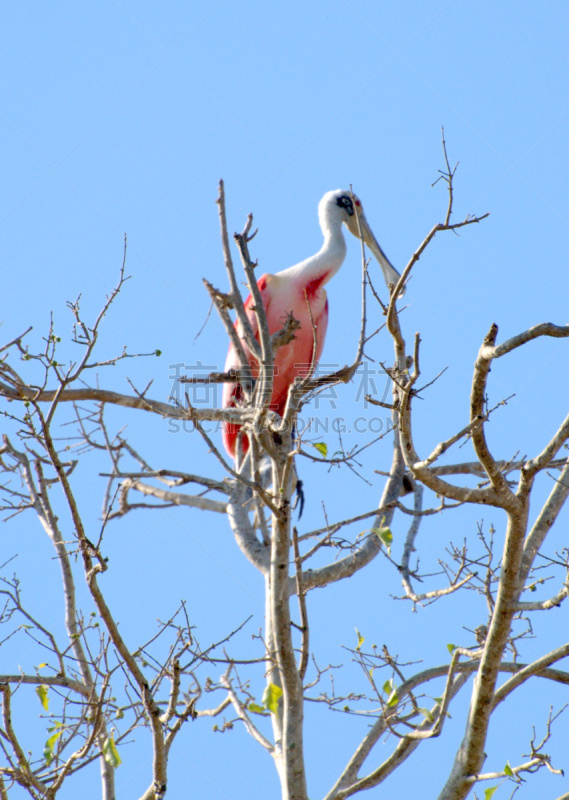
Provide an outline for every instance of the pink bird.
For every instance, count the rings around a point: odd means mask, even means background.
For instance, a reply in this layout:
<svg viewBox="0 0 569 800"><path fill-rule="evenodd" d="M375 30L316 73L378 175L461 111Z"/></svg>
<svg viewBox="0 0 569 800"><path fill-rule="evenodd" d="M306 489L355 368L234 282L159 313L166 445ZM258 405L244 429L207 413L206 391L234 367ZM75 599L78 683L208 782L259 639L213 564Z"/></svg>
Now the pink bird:
<svg viewBox="0 0 569 800"><path fill-rule="evenodd" d="M306 377L312 366L317 364L322 353L328 322L328 303L325 285L341 267L346 254L346 244L342 230L342 222L354 236L359 238L360 234L378 261L387 285L396 284L400 276L384 254L367 222L360 201L348 191L336 190L325 194L318 207L320 225L324 236L323 246L317 254L289 268L275 274L263 274L258 281L271 335L281 329L290 312L301 325L292 342L277 349L275 357L274 381L270 408L282 416L286 405L289 389L296 377ZM224 408L237 407L243 400L243 393L239 383L224 383L222 404ZM240 425L225 422L223 430L223 443L228 453L234 458ZM258 339L258 326L251 295L245 301L245 310L254 334ZM241 338L254 378L259 376L259 363L247 349L238 320L235 326ZM230 344L224 370L240 369L239 357ZM244 453L248 448L248 437L242 437L241 447Z"/></svg>

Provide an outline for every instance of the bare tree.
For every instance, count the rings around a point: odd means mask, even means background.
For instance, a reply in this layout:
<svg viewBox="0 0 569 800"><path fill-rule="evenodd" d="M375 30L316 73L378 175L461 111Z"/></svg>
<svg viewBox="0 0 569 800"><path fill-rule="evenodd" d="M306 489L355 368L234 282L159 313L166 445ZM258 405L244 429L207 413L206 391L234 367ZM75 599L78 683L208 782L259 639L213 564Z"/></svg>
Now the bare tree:
<svg viewBox="0 0 569 800"><path fill-rule="evenodd" d="M175 404L150 398L148 389L125 394L89 385L89 371L104 372L130 353L99 361L95 351L103 318L126 282L124 262L118 284L91 326L84 321L78 301L69 305L75 321L75 343L83 349L81 360L64 366L57 359L58 341L52 326L39 353L26 345L28 331L1 347L0 393L8 402L4 414L17 438L5 434L0 452L3 473L2 506L7 521L21 513L36 514L51 542L60 567L66 622L64 641L40 623L27 608L18 577L5 577L2 584L4 637L32 637L44 647L47 662L33 673L13 670L0 675L3 710L0 741L6 764L0 768L0 798L16 783L34 798L53 798L73 774L99 760L103 798L115 798L114 780L122 743L137 735L150 736L153 754L146 800L166 794L168 757L173 740L187 721L231 713L274 761L285 800L308 800L304 718L307 702L318 701L343 714L363 716L361 741L344 765L330 765L328 800L342 800L386 781L426 740L445 735L449 710L457 697L471 691L464 735L439 800L466 798L480 782L488 799L499 781L509 781L514 791L540 768L562 774L546 751L560 708L548 710L544 736L531 739L527 760L484 770L485 746L494 711L530 679L568 685L569 673L558 667L569 651L562 632L558 646L527 663L520 659L520 641L531 627L531 617L561 605L568 598L568 550L549 555L544 546L569 493L569 416L555 427L539 453L509 458L491 451L486 432L494 410L488 400L490 366L538 337L569 337L569 327L545 322L499 343L497 325L492 325L481 346L472 378L470 420L427 454L417 452L413 408L432 381L420 387L420 335L408 346L397 300L419 259L437 234L479 223L486 215L452 222L454 174L444 149L448 203L444 221L434 226L411 258L385 303L371 284L365 254L362 259L362 323L353 363L331 374L298 379L291 388L283 419L269 409L274 352L293 340L298 323L292 316L270 337L250 254L252 216L236 239L261 334L255 340L249 327L230 250L222 183L218 200L224 257L230 288L226 293L205 282L210 296L242 363L239 371L183 377L181 386L202 381L240 381L245 402L235 409L195 408L188 399ZM182 506L225 515L242 553L264 577L266 616L260 651L243 660L229 652L235 631L203 650L196 639L185 602L142 643L127 642L99 579L109 569L104 550L114 527L135 509L173 508ZM448 662L417 669L391 653L389 646L366 648L363 636L349 654L366 678L369 691L327 692L321 683L332 667L320 668L311 647L307 595L364 570L382 554L401 577L403 596L415 609L470 591L482 596L487 611L475 629L471 648L449 646ZM375 332L368 334L369 318L374 329L384 324L395 348L393 364L384 366L392 387L391 402L377 401L391 412L392 462L378 506L314 530L301 530L294 516L297 458L356 469L359 449L331 455L295 425L300 409L325 387L351 381L364 357L373 352ZM153 464L106 421L105 410L114 405L193 424L227 477L223 480ZM460 506L501 508L505 516L503 531L479 529L475 540L449 546L449 559L421 592L417 536L424 519ZM95 526L81 517L75 486L78 459L95 449L108 457L107 484L97 539L87 535ZM32 688L55 721L42 754L31 757L25 735L12 724L12 703ZM248 455L230 464L203 427L210 420L238 423L251 442ZM63 408L74 408L75 454L55 435ZM266 688L262 699L255 696L244 674L261 659L265 665ZM259 378L252 382L247 353L232 324L231 309L242 323L247 349L259 356ZM529 505L539 481L550 483L550 492L534 522L529 523ZM441 463L448 450L463 443L471 444L475 459ZM533 601L531 594L544 583L544 568L556 585L550 597ZM24 381L17 361L31 362L37 372L37 382ZM87 585L92 611L77 604L77 581ZM223 664L222 679L211 679L209 668ZM371 311L366 303L369 287L375 302ZM393 531L402 547L396 556ZM370 528L359 534L362 519Z"/></svg>

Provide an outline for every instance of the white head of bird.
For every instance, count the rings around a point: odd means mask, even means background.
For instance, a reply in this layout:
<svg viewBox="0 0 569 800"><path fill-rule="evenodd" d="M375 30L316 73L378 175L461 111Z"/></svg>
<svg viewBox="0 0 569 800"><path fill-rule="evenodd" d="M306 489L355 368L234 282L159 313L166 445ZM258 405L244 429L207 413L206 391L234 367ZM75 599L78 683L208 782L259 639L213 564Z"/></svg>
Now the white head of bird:
<svg viewBox="0 0 569 800"><path fill-rule="evenodd" d="M380 246L366 219L361 202L358 197L349 190L335 190L327 193L321 199L318 209L320 224L325 240L323 249L339 249L342 253L340 264L345 256L345 244L341 231L341 224L345 224L350 232L357 238L363 240L379 263L387 286L397 284L400 275L390 262ZM404 289L399 292L399 298L404 294Z"/></svg>

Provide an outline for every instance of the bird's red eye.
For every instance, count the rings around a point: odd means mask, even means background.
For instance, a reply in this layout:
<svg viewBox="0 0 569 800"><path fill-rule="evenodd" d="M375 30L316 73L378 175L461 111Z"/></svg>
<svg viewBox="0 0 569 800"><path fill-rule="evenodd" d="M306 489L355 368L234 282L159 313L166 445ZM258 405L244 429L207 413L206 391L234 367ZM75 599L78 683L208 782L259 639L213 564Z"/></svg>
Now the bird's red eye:
<svg viewBox="0 0 569 800"><path fill-rule="evenodd" d="M361 207L361 204L359 200L356 200L355 203L357 207Z"/></svg>

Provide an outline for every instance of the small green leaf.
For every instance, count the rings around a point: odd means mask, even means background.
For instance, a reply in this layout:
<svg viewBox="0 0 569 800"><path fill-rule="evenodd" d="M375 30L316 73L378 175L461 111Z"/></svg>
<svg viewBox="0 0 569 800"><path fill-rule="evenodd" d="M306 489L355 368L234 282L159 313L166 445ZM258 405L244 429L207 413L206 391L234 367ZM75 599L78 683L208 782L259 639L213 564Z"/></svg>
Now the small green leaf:
<svg viewBox="0 0 569 800"><path fill-rule="evenodd" d="M383 686L383 690L388 696L387 702L387 706L391 708L396 706L399 701L399 697L393 681L390 679L385 682Z"/></svg>
<svg viewBox="0 0 569 800"><path fill-rule="evenodd" d="M496 787L491 787L485 790L484 795L485 800L491 800L492 797L496 790L497 790L498 786L494 786Z"/></svg>
<svg viewBox="0 0 569 800"><path fill-rule="evenodd" d="M504 773L509 777L513 778L514 774L508 760L504 768Z"/></svg>
<svg viewBox="0 0 569 800"><path fill-rule="evenodd" d="M449 643L448 645L447 643L447 648L449 652L450 653L452 654L456 648L456 645L454 644Z"/></svg>
<svg viewBox="0 0 569 800"><path fill-rule="evenodd" d="M397 706L399 701L399 697L397 692L394 688L394 690L389 697L387 701L387 706L391 708Z"/></svg>
<svg viewBox="0 0 569 800"><path fill-rule="evenodd" d="M327 458L328 451L328 447L326 443L324 442L320 442L316 443L312 443L312 445L320 454L323 458Z"/></svg>
<svg viewBox="0 0 569 800"><path fill-rule="evenodd" d="M269 683L265 688L262 699L263 706L272 713L276 715L278 712L278 702L282 694L282 689L275 684Z"/></svg>
<svg viewBox="0 0 569 800"><path fill-rule="evenodd" d="M250 703L247 707L249 711L253 713L258 714L265 716L267 716L265 708L255 703Z"/></svg>
<svg viewBox="0 0 569 800"><path fill-rule="evenodd" d="M42 684L37 686L35 691L38 696L40 700L41 704L45 711L49 710L48 685Z"/></svg>
<svg viewBox="0 0 569 800"><path fill-rule="evenodd" d="M54 734L46 741L43 753L47 766L51 766L50 765L53 759L54 746L59 736L63 733L63 729L60 729ZM48 730L54 730L52 728Z"/></svg>
<svg viewBox="0 0 569 800"><path fill-rule="evenodd" d="M429 723L433 723L434 719L433 715L429 709L421 707L418 708L419 711L425 718Z"/></svg>
<svg viewBox="0 0 569 800"><path fill-rule="evenodd" d="M380 528L374 528L373 530L385 546L389 555L391 554L391 545L393 541L393 535L389 527L385 526Z"/></svg>
<svg viewBox="0 0 569 800"><path fill-rule="evenodd" d="M162 351L160 349L156 349L155 354L158 358L159 357L162 355Z"/></svg>
<svg viewBox="0 0 569 800"><path fill-rule="evenodd" d="M116 711L115 715L115 719L120 719L124 718L124 712L122 708L118 708Z"/></svg>
<svg viewBox="0 0 569 800"><path fill-rule="evenodd" d="M361 634L356 627L355 630L357 638L357 642L356 651L360 651L361 648L365 640L365 637L361 635Z"/></svg>
<svg viewBox="0 0 569 800"><path fill-rule="evenodd" d="M433 698L435 702L442 706L443 702L443 698L441 697L435 697Z"/></svg>
<svg viewBox="0 0 569 800"><path fill-rule="evenodd" d="M106 762L110 764L113 768L117 768L122 762L117 749L116 745L114 741L114 738L111 734L105 741L103 747L103 754Z"/></svg>

